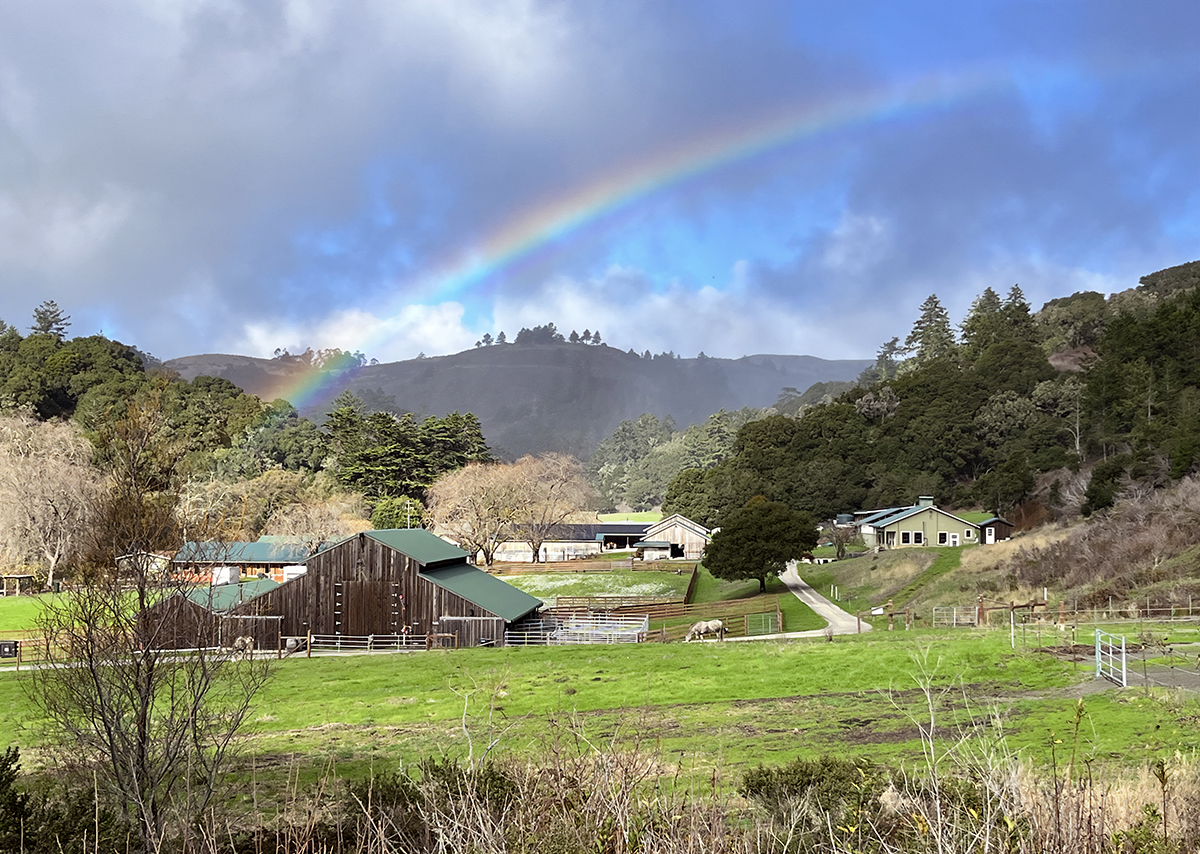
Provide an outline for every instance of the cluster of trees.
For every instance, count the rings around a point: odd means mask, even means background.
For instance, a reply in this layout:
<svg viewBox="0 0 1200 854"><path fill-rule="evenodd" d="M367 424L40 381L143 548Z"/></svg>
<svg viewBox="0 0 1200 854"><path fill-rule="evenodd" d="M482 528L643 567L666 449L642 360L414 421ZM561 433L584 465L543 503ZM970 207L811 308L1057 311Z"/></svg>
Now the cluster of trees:
<svg viewBox="0 0 1200 854"><path fill-rule="evenodd" d="M316 368L340 370L378 364L378 359L369 359L360 351L344 351L337 347L315 350L309 346L300 354L291 354L287 348L276 348L273 354L273 360Z"/></svg>
<svg viewBox="0 0 1200 854"><path fill-rule="evenodd" d="M1117 495L1138 483L1153 486L1195 470L1200 453L1195 425L1200 418L1200 261L1145 277L1138 289L1108 298L1087 292L1053 302L1035 316L1017 286L1003 298L990 288L978 297L956 331L936 295L926 300L908 337L887 342L854 389L815 405L797 406L798 418L778 413L745 424L738 432L732 453L717 466L685 469L671 482L663 507L711 526L758 494L823 519L847 510L908 504L919 494L937 495L939 501L1006 512L1028 500L1037 483L1091 467L1090 484L1078 508L1086 514L1111 505ZM1084 370L1057 371L1047 356L1073 355ZM1043 499L1047 505L1064 500L1062 491L1050 486Z"/></svg>
<svg viewBox="0 0 1200 854"><path fill-rule="evenodd" d="M28 335L0 320L0 559L9 567L25 567L48 582L93 560L86 546L98 490L111 474L96 440L130 401L153 393L170 434L180 486L169 549L202 535L224 540L252 540L265 533L309 534L315 541L346 535L375 525L422 524L423 491L439 477L468 463L493 460L477 418L467 413L419 420L408 414L375 410L375 404L396 408L394 400L367 403L349 393L338 398L324 426L302 417L288 401L264 402L222 379L202 376L185 383L133 348L97 335L67 340L69 318L51 301L38 306ZM276 355L318 365L348 360L361 365L363 355L334 349L292 357L282 351Z"/></svg>
<svg viewBox="0 0 1200 854"><path fill-rule="evenodd" d="M428 514L435 528L445 532L465 549L482 555L486 565L491 567L497 549L508 541L528 542L535 562L539 562L542 545L552 535L554 528L590 505L593 492L582 466L574 457L558 454L548 454L540 457L527 456L512 464L473 462L440 478L428 490Z"/></svg>
<svg viewBox="0 0 1200 854"><path fill-rule="evenodd" d="M743 425L762 416L761 411L745 408L735 412L719 411L701 424L679 430L671 418L660 419L652 414L644 414L635 420L623 420L612 433L604 439L589 459L587 469L603 506L607 509L627 508L636 511L650 510L663 504L670 482L682 471L688 469L708 469L720 463L732 453L737 432Z"/></svg>
<svg viewBox="0 0 1200 854"><path fill-rule="evenodd" d="M600 345L602 340L599 330L593 331L585 329L582 335L575 330L571 331L568 337L559 332L554 322L531 328L521 328L513 343L519 345L568 343L576 343ZM494 339L490 333L486 333L480 340L474 343L476 348L507 344L507 336L502 330Z"/></svg>

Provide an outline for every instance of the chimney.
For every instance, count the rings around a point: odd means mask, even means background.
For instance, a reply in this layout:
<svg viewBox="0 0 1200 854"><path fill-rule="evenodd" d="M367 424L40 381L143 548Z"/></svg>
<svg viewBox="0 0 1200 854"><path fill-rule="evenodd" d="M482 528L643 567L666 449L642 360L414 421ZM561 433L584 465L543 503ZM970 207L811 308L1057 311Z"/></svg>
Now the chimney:
<svg viewBox="0 0 1200 854"><path fill-rule="evenodd" d="M919 496L917 507L930 507L934 505L934 500L933 496Z"/></svg>

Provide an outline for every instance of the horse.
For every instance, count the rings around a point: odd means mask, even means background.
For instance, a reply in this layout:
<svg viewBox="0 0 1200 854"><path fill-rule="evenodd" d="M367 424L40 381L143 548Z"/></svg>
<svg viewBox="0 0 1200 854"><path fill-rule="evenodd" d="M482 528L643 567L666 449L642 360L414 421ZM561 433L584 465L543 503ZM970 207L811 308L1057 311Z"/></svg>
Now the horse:
<svg viewBox="0 0 1200 854"><path fill-rule="evenodd" d="M718 640L724 640L725 627L722 621L718 620L700 621L692 625L683 642L689 642L695 638L701 640L703 640L705 634L711 633L717 635Z"/></svg>
<svg viewBox="0 0 1200 854"><path fill-rule="evenodd" d="M234 657L239 657L252 658L255 647L255 640L253 636L239 636L233 641L232 648Z"/></svg>

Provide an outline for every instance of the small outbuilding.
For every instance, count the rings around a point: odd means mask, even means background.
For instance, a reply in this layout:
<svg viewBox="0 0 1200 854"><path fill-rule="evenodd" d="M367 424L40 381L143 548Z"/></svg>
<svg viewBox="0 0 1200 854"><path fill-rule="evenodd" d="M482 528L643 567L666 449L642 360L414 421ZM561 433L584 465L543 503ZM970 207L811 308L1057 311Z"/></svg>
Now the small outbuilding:
<svg viewBox="0 0 1200 854"><path fill-rule="evenodd" d="M984 544L992 544L1010 539L1015 527L1012 523L998 516L994 516L978 523L980 531L980 541Z"/></svg>
<svg viewBox="0 0 1200 854"><path fill-rule="evenodd" d="M241 577L260 576L282 583L303 571L303 564L313 550L303 543L289 542L259 542L187 542L171 561L173 577L207 581L217 584L236 583Z"/></svg>

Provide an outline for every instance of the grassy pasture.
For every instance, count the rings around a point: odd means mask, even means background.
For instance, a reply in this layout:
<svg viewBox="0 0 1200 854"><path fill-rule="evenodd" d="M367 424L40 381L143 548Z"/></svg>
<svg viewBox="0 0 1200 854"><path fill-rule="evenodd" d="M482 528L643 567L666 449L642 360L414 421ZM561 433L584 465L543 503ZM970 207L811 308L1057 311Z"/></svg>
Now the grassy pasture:
<svg viewBox="0 0 1200 854"><path fill-rule="evenodd" d="M50 593L38 596L10 596L0 597L0 639L7 637L13 633L23 633L33 629L34 621L41 608L42 602Z"/></svg>
<svg viewBox="0 0 1200 854"><path fill-rule="evenodd" d="M332 762L346 772L438 755L462 756L497 737L502 752L537 755L556 737L586 737L595 745L651 748L670 761L670 770L698 780L720 768L729 781L747 767L827 754L869 757L876 761L913 762L921 756L920 727L934 709L939 733L950 742L966 731L987 742L996 739L999 721L1010 745L1036 764L1049 765L1053 751L1075 750L1081 758L1139 764L1166 754L1200 750L1197 701L1168 692L1106 690L1084 697L1086 714L1077 735L1071 725L1086 674L1052 654L1009 650L1007 633L966 631L957 633L879 633L835 641L484 649L285 660L259 702L248 736L258 767L298 763L315 776ZM0 746L14 742L37 754L32 715L15 673L0 673Z"/></svg>

